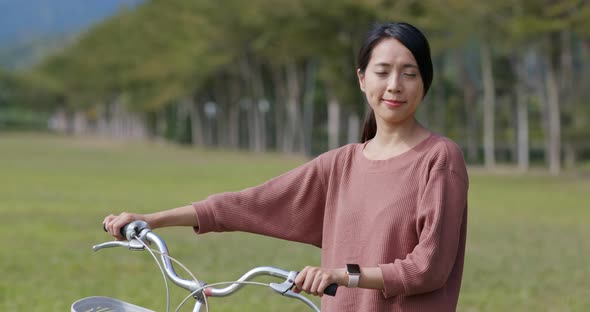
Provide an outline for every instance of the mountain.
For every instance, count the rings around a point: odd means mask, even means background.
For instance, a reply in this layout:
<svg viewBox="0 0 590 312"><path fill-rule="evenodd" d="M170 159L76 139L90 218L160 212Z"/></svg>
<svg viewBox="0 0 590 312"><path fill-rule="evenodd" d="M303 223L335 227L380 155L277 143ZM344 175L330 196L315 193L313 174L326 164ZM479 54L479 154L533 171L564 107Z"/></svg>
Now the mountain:
<svg viewBox="0 0 590 312"><path fill-rule="evenodd" d="M73 40L76 34L109 17L124 8L133 8L144 0L0 0L0 67L7 69L18 69L25 68L33 64L45 55L62 47Z"/></svg>

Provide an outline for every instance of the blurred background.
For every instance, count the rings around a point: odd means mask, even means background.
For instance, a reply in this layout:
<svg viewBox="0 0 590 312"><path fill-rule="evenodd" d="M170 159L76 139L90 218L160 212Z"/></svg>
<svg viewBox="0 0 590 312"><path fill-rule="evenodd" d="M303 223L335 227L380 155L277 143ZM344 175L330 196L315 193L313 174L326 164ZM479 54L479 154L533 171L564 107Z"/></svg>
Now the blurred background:
<svg viewBox="0 0 590 312"><path fill-rule="evenodd" d="M499 164L515 165L522 171L539 164L557 175L564 168L588 167L590 156L590 106L585 104L590 95L590 7L585 0L537 1L519 0L486 2L458 1L346 1L276 0L230 1L66 1L1 1L0 47L0 130L31 129L61 132L78 136L95 135L116 138L158 139L193 145L311 155L357 140L367 106L359 89L355 71L355 57L367 28L376 21L408 21L422 29L431 42L435 68L434 84L419 112L419 119L429 127L454 139L463 147L468 163L493 168Z"/></svg>
<svg viewBox="0 0 590 312"><path fill-rule="evenodd" d="M590 231L586 223L590 215L590 104L590 3L586 0L499 0L493 1L439 0L222 0L0 0L0 235L10 242L0 257L0 271L6 273L0 283L0 311L65 311L76 298L92 295L122 296L160 311L164 309L158 272L145 273L143 266L153 269L151 261L118 250L95 256L88 252L92 244L109 239L97 228L106 214L138 209L151 211L183 205L213 193L244 188L271 178L331 148L358 141L367 105L358 87L355 58L365 32L374 22L403 21L417 25L430 40L435 71L433 85L418 111L418 119L428 127L456 141L464 151L471 177L469 233L464 284L459 307L460 311L590 311L590 269L584 259L590 258ZM197 244L189 231L165 230L171 243L190 247L177 251L210 280L231 279L257 265L272 265L294 269L320 261L317 249L249 236L226 234L204 238ZM217 305L217 311L302 310L300 305L285 306L282 297L275 302L265 293L246 293L242 299ZM216 256L206 260L192 258L203 245ZM140 282L144 290L134 289L129 278L121 277L122 268ZM233 259L240 255L254 259L246 262Z"/></svg>

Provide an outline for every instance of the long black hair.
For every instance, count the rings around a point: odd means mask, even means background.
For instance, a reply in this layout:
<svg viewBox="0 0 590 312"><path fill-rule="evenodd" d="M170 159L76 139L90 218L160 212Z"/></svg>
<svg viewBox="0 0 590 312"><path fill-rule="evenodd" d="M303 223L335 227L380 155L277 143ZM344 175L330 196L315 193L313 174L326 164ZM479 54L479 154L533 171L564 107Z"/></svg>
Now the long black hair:
<svg viewBox="0 0 590 312"><path fill-rule="evenodd" d="M433 79L433 68L428 41L422 32L414 26L407 23L400 22L398 23L383 23L375 24L367 34L364 42L357 56L357 67L362 75L364 74L370 60L373 49L381 40L389 38L394 38L404 45L413 55L416 60L424 86L424 96L426 95ZM361 137L361 142L365 142L373 138L376 134L377 127L374 113L372 109L369 109L364 121Z"/></svg>

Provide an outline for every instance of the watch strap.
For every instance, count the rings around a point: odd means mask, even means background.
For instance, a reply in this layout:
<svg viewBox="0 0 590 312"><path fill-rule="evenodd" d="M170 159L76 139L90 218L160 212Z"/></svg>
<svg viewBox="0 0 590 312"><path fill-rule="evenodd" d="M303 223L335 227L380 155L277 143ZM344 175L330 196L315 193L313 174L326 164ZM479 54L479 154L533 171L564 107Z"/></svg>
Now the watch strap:
<svg viewBox="0 0 590 312"><path fill-rule="evenodd" d="M360 266L357 264L346 264L346 273L348 276L348 283L347 287L350 288L354 288L358 287L360 279L361 272L360 271Z"/></svg>
<svg viewBox="0 0 590 312"><path fill-rule="evenodd" d="M354 274L348 274L348 288L357 288L359 284L360 279L360 275Z"/></svg>

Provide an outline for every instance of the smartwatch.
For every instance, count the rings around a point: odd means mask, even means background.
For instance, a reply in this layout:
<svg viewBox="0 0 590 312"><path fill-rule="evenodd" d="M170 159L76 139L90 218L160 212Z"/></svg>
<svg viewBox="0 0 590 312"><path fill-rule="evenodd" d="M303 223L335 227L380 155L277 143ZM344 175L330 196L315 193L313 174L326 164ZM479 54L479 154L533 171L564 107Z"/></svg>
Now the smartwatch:
<svg viewBox="0 0 590 312"><path fill-rule="evenodd" d="M354 288L358 287L359 282L361 273L359 264L346 264L346 273L349 277L348 282L348 288Z"/></svg>

